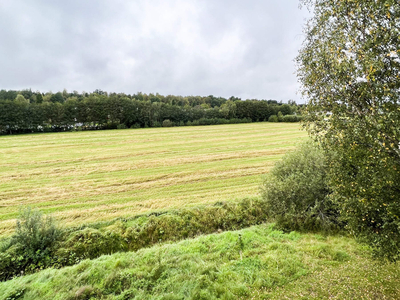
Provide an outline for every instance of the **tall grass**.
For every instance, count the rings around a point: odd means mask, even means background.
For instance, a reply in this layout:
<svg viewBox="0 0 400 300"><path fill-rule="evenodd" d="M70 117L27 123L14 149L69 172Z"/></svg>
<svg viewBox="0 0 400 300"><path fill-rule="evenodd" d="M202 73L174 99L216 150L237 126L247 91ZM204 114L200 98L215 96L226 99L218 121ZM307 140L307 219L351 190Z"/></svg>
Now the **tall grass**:
<svg viewBox="0 0 400 300"><path fill-rule="evenodd" d="M140 250L134 253L119 253L93 260L85 260L78 265L57 270L51 269L35 274L0 283L0 299L90 299L288 299L324 299L328 298L341 299L396 299L400 296L399 283L399 265L375 265L369 258L369 250L364 248L351 239L337 236L322 236L292 232L286 234L275 230L272 225L260 225L235 232L227 232L205 236L172 244L168 244Z"/></svg>

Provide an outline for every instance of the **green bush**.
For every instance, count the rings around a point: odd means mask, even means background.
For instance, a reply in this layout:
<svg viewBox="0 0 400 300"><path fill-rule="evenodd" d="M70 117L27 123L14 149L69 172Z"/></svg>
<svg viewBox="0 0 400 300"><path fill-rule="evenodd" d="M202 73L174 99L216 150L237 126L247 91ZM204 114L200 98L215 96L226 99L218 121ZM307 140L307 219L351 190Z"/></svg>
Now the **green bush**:
<svg viewBox="0 0 400 300"><path fill-rule="evenodd" d="M274 218L278 226L284 229L297 230L323 230L328 231L338 229L338 211L330 198L330 190L327 183L327 172L326 159L322 150L317 147L313 142L309 141L299 146L297 150L286 154L282 160L275 165L271 172L265 179L262 186L262 194L267 206L267 215Z"/></svg>
<svg viewBox="0 0 400 300"><path fill-rule="evenodd" d="M279 111L277 115L277 117L279 122L283 122L283 115L281 111Z"/></svg>
<svg viewBox="0 0 400 300"><path fill-rule="evenodd" d="M29 206L28 208L20 211L20 215L16 224L16 230L11 240L11 245L17 245L25 253L35 253L39 250L42 251L46 250L50 251L55 245L61 236L62 232L56 225L54 219L50 216L44 216L39 210L32 210Z"/></svg>
<svg viewBox="0 0 400 300"><path fill-rule="evenodd" d="M80 260L88 258L91 259L98 257L105 254L110 254L122 251L128 251L127 246L123 236L122 237L121 231L115 230L106 230L102 232L96 229L90 228L85 228L85 229L73 232L68 236L66 241L63 241L59 248L55 253L61 265L67 265L75 262L71 258L76 256Z"/></svg>
<svg viewBox="0 0 400 300"><path fill-rule="evenodd" d="M130 128L134 129L141 128L140 124L138 123L134 123L136 124L133 124Z"/></svg>
<svg viewBox="0 0 400 300"><path fill-rule="evenodd" d="M213 125L214 123L213 119L203 118L201 118L197 121L199 121L199 125Z"/></svg>
<svg viewBox="0 0 400 300"><path fill-rule="evenodd" d="M282 117L282 122L297 122L301 121L301 116L293 115L286 115Z"/></svg>
<svg viewBox="0 0 400 300"><path fill-rule="evenodd" d="M399 199L400 191L400 176L399 167L400 159L393 155L383 152L380 148L359 144L360 139L356 138L357 142L348 143L341 146L335 146L337 156L330 159L330 181L333 187L333 197L342 210L341 218L346 221L346 228L361 241L366 243L374 249L374 256L392 261L400 261L400 203ZM370 140L372 145L373 139L371 135Z"/></svg>
<svg viewBox="0 0 400 300"><path fill-rule="evenodd" d="M6 280L18 275L42 269L54 264L53 256L57 243L61 240L63 232L56 225L53 218L49 216L43 216L41 212L28 208L21 211L16 226L16 230L14 234L8 242L2 245L2 251L0 254L0 280Z"/></svg>
<svg viewBox="0 0 400 300"><path fill-rule="evenodd" d="M162 123L162 127L171 127L175 124L173 122L168 119L164 120Z"/></svg>
<svg viewBox="0 0 400 300"><path fill-rule="evenodd" d="M268 118L268 122L278 122L278 117L276 115L272 115Z"/></svg>

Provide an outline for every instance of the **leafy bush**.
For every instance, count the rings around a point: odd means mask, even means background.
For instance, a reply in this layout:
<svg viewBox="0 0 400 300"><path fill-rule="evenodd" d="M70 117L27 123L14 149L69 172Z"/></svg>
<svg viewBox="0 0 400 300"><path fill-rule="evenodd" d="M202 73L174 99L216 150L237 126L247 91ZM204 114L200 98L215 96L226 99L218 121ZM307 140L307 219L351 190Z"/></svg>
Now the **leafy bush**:
<svg viewBox="0 0 400 300"><path fill-rule="evenodd" d="M282 122L297 122L301 121L301 116L293 115L286 115L282 117Z"/></svg>
<svg viewBox="0 0 400 300"><path fill-rule="evenodd" d="M328 231L338 228L338 211L329 196L330 192L327 182L327 172L326 159L322 150L317 147L313 142L309 141L300 146L298 149L285 155L282 161L278 162L263 182L262 191L263 198L266 202L268 216L275 218L277 225L284 229L297 230L324 230Z"/></svg>
<svg viewBox="0 0 400 300"><path fill-rule="evenodd" d="M99 230L91 228L85 228L85 229L73 232L67 237L66 241L63 241L59 248L54 254L57 256L58 262L61 266L75 263L75 261L88 258L91 259L98 257L105 254L111 254L117 252L122 252L127 251L127 244L120 230L107 230L102 232Z"/></svg>
<svg viewBox="0 0 400 300"><path fill-rule="evenodd" d="M50 251L61 236L62 232L56 225L53 218L50 216L44 216L39 210L33 210L29 207L26 209L22 210L16 224L16 230L11 240L11 245L17 245L25 253L36 253L38 250L43 251Z"/></svg>
<svg viewBox="0 0 400 300"><path fill-rule="evenodd" d="M137 129L137 128L141 128L140 124L138 123L133 124L130 128Z"/></svg>
<svg viewBox="0 0 400 300"><path fill-rule="evenodd" d="M215 123L213 119L203 118L201 118L197 121L199 121L199 125L211 125L215 124Z"/></svg>
<svg viewBox="0 0 400 300"><path fill-rule="evenodd" d="M57 243L62 239L62 231L56 225L53 218L49 216L43 216L41 212L28 208L21 211L16 226L16 230L10 241L2 246L3 250L0 254L0 281L9 279L15 276L53 265L54 261L53 256Z"/></svg>
<svg viewBox="0 0 400 300"><path fill-rule="evenodd" d="M342 210L341 217L346 221L347 229L361 241L373 247L375 256L392 261L400 261L400 203L399 199L400 185L400 173L398 169L400 159L394 155L390 156L379 149L374 147L369 148L364 145L358 143L358 137L357 142L345 144L341 147L336 147L337 156L330 160L330 182L333 188L333 197Z"/></svg>
<svg viewBox="0 0 400 300"><path fill-rule="evenodd" d="M277 117L279 122L283 122L283 115L281 111L279 111L277 115Z"/></svg>
<svg viewBox="0 0 400 300"><path fill-rule="evenodd" d="M163 121L162 124L163 127L172 127L174 125L173 122L168 119L167 119Z"/></svg>
<svg viewBox="0 0 400 300"><path fill-rule="evenodd" d="M278 117L276 115L272 115L268 118L268 122L278 122Z"/></svg>

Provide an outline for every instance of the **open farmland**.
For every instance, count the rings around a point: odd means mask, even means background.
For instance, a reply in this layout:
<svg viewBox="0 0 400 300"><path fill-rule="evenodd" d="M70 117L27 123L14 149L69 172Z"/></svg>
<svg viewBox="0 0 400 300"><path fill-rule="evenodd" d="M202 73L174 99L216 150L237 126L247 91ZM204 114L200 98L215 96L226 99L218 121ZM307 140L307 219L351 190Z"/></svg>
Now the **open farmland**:
<svg viewBox="0 0 400 300"><path fill-rule="evenodd" d="M197 127L154 128L134 130L118 130L75 132L5 136L0 137L0 234L10 234L21 206L31 206L52 214L64 224L71 225L110 219L121 216L130 216L151 211L221 201L226 201L246 197L258 196L261 175L267 173L275 161L279 159L301 139L306 138L306 133L300 130L298 123L255 123Z"/></svg>

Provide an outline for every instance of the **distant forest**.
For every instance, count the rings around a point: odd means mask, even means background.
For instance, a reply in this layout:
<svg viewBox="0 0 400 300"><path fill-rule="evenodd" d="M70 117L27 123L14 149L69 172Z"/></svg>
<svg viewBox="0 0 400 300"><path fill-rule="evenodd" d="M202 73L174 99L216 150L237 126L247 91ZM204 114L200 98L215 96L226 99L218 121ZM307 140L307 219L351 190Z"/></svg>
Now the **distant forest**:
<svg viewBox="0 0 400 300"><path fill-rule="evenodd" d="M242 100L233 96L228 99L222 97L206 96L180 96L138 93L133 95L121 93L108 93L99 89L91 93L66 92L46 93L35 92L29 89L20 91L10 90L0 90L0 134L8 134L38 132L54 132L59 131L134 128L205 125L269 121L295 122L300 120L299 107L294 101L284 104L275 100Z"/></svg>

